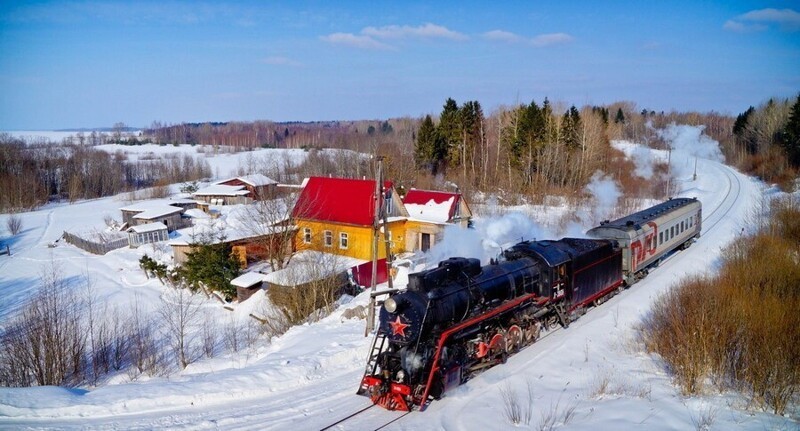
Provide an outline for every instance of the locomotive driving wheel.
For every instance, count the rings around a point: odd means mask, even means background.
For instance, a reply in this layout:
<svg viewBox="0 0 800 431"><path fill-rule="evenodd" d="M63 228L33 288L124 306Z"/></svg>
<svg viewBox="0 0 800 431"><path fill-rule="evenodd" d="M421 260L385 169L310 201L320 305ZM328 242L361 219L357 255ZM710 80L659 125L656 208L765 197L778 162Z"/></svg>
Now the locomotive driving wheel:
<svg viewBox="0 0 800 431"><path fill-rule="evenodd" d="M498 358L503 362L505 362L507 349L507 341L505 336L502 331L498 331L491 339L489 345L489 358Z"/></svg>
<svg viewBox="0 0 800 431"><path fill-rule="evenodd" d="M522 344L523 340L523 331L517 324L511 326L508 330L506 334L506 349L507 353L513 353L519 350Z"/></svg>

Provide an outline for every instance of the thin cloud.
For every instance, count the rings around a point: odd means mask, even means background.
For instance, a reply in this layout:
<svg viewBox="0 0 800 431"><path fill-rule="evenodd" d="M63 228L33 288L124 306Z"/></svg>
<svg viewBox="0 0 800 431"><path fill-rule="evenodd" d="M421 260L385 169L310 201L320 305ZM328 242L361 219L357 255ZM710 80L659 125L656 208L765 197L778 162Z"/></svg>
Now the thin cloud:
<svg viewBox="0 0 800 431"><path fill-rule="evenodd" d="M489 40L496 41L513 43L520 42L526 40L520 36L510 32L502 30L493 30L483 34L483 37Z"/></svg>
<svg viewBox="0 0 800 431"><path fill-rule="evenodd" d="M390 45L385 44L369 36L361 35L357 35L350 33L335 33L325 36L321 36L320 39L329 43L364 49L373 49L382 50L393 49Z"/></svg>
<svg viewBox="0 0 800 431"><path fill-rule="evenodd" d="M768 29L770 25L777 25L781 30L788 31L796 31L800 30L800 13L791 9L783 9L765 8L767 9L753 10L729 20L724 23L723 28L730 31L741 32L746 32L763 31Z"/></svg>
<svg viewBox="0 0 800 431"><path fill-rule="evenodd" d="M469 40L469 37L461 33L454 31L442 26L430 23L427 23L419 26L397 25L392 25L380 27L369 26L362 29L359 34L347 33L335 33L320 37L321 40L331 43L365 49L379 49L384 50L391 49L395 49L395 47L384 42L388 40L397 40L414 38L421 39L432 39L436 38L457 41Z"/></svg>
<svg viewBox="0 0 800 431"><path fill-rule="evenodd" d="M401 26L397 25L392 25L380 27L367 27L363 29L360 34L381 39L399 39L412 37L425 38L440 38L458 41L468 40L469 37L461 33L449 29L443 26L430 23L415 27L406 25Z"/></svg>
<svg viewBox="0 0 800 431"><path fill-rule="evenodd" d="M539 35L533 38L531 42L534 46L541 47L554 45L563 44L571 42L574 38L568 34L564 33L552 33L550 34L545 34Z"/></svg>
<svg viewBox="0 0 800 431"><path fill-rule="evenodd" d="M302 66L302 63L285 57L279 56L273 56L262 59L260 62L271 65L284 66L288 66L297 67Z"/></svg>
<svg viewBox="0 0 800 431"><path fill-rule="evenodd" d="M500 30L495 30L483 33L483 37L488 40L506 43L526 43L538 47L542 47L568 43L575 39L571 35L564 33L557 33L543 34L530 38L526 38L511 32Z"/></svg>

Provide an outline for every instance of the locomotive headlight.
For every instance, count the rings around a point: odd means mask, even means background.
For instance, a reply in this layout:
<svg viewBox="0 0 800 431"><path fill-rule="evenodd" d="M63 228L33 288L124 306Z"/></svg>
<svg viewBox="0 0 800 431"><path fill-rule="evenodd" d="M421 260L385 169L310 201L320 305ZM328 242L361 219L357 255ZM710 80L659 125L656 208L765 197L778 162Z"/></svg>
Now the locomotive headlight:
<svg viewBox="0 0 800 431"><path fill-rule="evenodd" d="M405 374L404 370L400 369L396 374L396 378L398 382L403 382L405 378Z"/></svg>
<svg viewBox="0 0 800 431"><path fill-rule="evenodd" d="M398 305L396 300L392 298L389 298L384 301L384 307L388 313L394 313L397 311Z"/></svg>

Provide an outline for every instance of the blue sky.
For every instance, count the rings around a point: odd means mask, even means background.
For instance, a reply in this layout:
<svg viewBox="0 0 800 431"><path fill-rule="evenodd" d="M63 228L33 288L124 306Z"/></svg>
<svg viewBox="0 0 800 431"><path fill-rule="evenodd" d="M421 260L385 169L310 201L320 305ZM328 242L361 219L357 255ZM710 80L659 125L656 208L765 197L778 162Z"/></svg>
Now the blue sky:
<svg viewBox="0 0 800 431"><path fill-rule="evenodd" d="M321 2L305 1L281 2L28 2L0 0L0 130L33 130L109 126L118 121L141 128L154 122L257 120L290 121L374 119L439 113L446 98L480 101L487 113L500 106L545 99L578 105L633 101L639 109L716 111L736 114L771 97L795 97L800 91L800 8L794 2L700 1L559 1Z"/></svg>

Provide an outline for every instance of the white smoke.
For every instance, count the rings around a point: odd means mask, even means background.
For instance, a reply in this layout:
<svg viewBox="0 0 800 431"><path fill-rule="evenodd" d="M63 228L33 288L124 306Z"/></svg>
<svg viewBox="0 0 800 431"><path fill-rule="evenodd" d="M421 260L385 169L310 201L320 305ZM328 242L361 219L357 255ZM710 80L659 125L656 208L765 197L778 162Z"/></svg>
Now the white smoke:
<svg viewBox="0 0 800 431"><path fill-rule="evenodd" d="M724 162L724 157L720 149L718 142L703 133L705 126L678 125L672 123L664 129L657 130L656 133L665 140L671 149L670 160L670 173L676 178L691 178L694 174L696 159L706 159L720 162Z"/></svg>
<svg viewBox="0 0 800 431"><path fill-rule="evenodd" d="M600 171L596 171L591 178L590 183L584 188L591 196L587 207L578 210L576 213L579 224L567 226L567 236L582 236L583 231L590 227L596 226L600 221L611 218L615 212L619 200L622 195L622 191L616 181L611 177Z"/></svg>
<svg viewBox="0 0 800 431"><path fill-rule="evenodd" d="M639 177L646 179L652 178L654 173L654 162L652 153L649 148L639 145L634 144L629 149L628 156L633 162L635 166L634 174Z"/></svg>
<svg viewBox="0 0 800 431"><path fill-rule="evenodd" d="M445 227L444 240L434 245L427 253L429 263L435 263L453 256L477 258L483 263L487 263L489 259L497 257L503 249L524 240L542 239L553 236L530 218L521 212L513 212L504 215L475 221L475 229L466 229L449 225Z"/></svg>
<svg viewBox="0 0 800 431"><path fill-rule="evenodd" d="M719 143L703 133L705 126L678 125L672 123L664 129L656 130L657 134L669 144L673 151L688 155L720 162L724 162L724 157L719 147Z"/></svg>

